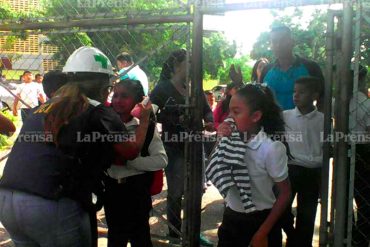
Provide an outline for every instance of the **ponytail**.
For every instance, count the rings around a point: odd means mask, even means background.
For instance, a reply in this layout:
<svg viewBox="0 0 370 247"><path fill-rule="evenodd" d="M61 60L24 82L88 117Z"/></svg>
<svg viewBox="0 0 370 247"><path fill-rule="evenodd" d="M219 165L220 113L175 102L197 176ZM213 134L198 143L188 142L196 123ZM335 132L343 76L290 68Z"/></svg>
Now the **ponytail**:
<svg viewBox="0 0 370 247"><path fill-rule="evenodd" d="M260 125L264 128L264 132L274 141L281 141L285 145L287 152L288 158L292 158L288 144L285 139L285 123L282 114L282 110L276 102L273 94L269 88L260 84L248 84L237 92L237 95L245 99L246 103L250 108L251 112L258 111L262 111L262 116L260 121Z"/></svg>

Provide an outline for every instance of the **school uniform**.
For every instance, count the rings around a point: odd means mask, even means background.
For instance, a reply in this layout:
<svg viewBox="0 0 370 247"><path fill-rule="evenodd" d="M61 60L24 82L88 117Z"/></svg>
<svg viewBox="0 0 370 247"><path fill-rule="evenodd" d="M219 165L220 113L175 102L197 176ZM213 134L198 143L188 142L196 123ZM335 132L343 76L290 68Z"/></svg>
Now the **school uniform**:
<svg viewBox="0 0 370 247"><path fill-rule="evenodd" d="M149 217L149 213L152 206L150 191L150 187L153 180L153 173L150 171L156 171L164 168L167 164L167 156L158 132L153 122L148 128L153 128L151 140L148 149L149 156L142 154L134 160L127 161L125 165L121 166L113 164L107 171L108 175L106 182L105 201L104 205L108 229L108 247L122 246L126 246L129 241L133 247L152 247L150 234ZM138 126L140 121L136 118L134 118L124 125L132 135ZM149 129L147 135L151 135Z"/></svg>
<svg viewBox="0 0 370 247"><path fill-rule="evenodd" d="M219 242L217 246L222 247L226 246L229 247L248 246L252 238L262 224L268 216L276 200L275 196L272 189L275 183L284 181L288 176L286 148L281 142L271 140L262 129L255 137L245 144L244 165L246 165L249 175L251 194L251 201L254 207L254 210L246 210L246 206L241 197L240 190L236 185L231 186L228 190L225 197L226 207L223 217L223 221L218 231ZM282 238L280 228L277 223L271 231L268 237L269 241L269 246L282 246Z"/></svg>
<svg viewBox="0 0 370 247"><path fill-rule="evenodd" d="M20 100L19 105L19 106L21 110L21 115L22 121L23 123L31 111L31 109L39 105L38 96L42 93L40 89L40 86L35 82L31 82L29 83L23 83L18 86L16 94L29 106L24 105Z"/></svg>
<svg viewBox="0 0 370 247"><path fill-rule="evenodd" d="M289 241L290 246L312 246L312 242L317 205L319 195L321 170L323 154L322 145L322 137L324 125L324 115L316 109L307 114L302 114L297 107L291 110L287 110L283 112L284 120L286 124L286 128L287 140L293 159L289 161L289 178L291 183L292 193L292 203L296 194L298 204L295 228ZM288 211L288 221L293 227L293 215Z"/></svg>

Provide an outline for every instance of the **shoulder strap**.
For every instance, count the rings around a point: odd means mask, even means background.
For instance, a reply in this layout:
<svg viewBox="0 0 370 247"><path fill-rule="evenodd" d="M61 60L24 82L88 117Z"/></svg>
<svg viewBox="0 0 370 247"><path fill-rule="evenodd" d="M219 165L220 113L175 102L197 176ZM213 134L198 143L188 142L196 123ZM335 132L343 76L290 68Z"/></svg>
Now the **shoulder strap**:
<svg viewBox="0 0 370 247"><path fill-rule="evenodd" d="M143 146L141 150L141 156L144 157L149 156L149 146L153 138L155 129L155 121L150 121L150 124L149 124L145 140Z"/></svg>

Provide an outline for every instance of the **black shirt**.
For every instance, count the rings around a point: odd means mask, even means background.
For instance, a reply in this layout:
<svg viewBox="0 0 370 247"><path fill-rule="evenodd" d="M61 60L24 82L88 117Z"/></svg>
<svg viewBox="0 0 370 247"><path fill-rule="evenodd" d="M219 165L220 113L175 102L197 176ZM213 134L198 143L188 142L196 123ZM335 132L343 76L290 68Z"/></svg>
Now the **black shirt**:
<svg viewBox="0 0 370 247"><path fill-rule="evenodd" d="M158 105L160 112L158 116L158 122L162 123L162 139L165 145L170 145L176 147L183 148L184 139L182 138L186 132L184 127L184 123L185 109L180 107L176 107L176 105L185 105L185 97L178 92L170 80L165 80L163 81L159 81L157 85L150 94L150 98L153 104ZM206 122L213 122L213 115L205 96L202 99L203 113L203 117Z"/></svg>
<svg viewBox="0 0 370 247"><path fill-rule="evenodd" d="M57 199L64 196L77 200L88 206L91 201L91 193L100 194L102 189L100 181L103 175L103 171L110 166L114 158L113 143L120 138L114 140L105 138L108 134L121 136L127 133L118 115L110 108L100 105L96 107L90 105L87 111L74 118L66 125L62 127L58 136L58 147L54 144L52 134L44 132L44 123L45 113L52 101L46 103L31 113L21 130L7 161L0 183L1 187L13 189L38 195L50 199Z"/></svg>

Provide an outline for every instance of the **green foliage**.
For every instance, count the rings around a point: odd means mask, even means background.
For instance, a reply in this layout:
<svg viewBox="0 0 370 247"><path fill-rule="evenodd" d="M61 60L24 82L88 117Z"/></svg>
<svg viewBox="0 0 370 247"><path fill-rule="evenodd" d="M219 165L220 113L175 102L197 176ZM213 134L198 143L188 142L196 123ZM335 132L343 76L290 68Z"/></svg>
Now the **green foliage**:
<svg viewBox="0 0 370 247"><path fill-rule="evenodd" d="M369 22L368 22L364 20L364 21L361 22L361 31L360 38L362 42L361 43L360 50L362 58L362 64L369 66L370 66L370 27Z"/></svg>
<svg viewBox="0 0 370 247"><path fill-rule="evenodd" d="M5 2L2 1L1 3L0 10L0 18L1 20L8 19L12 19L16 17L15 12L11 10L11 8L9 4Z"/></svg>
<svg viewBox="0 0 370 247"><path fill-rule="evenodd" d="M155 53L139 65L147 74L151 82L150 87L158 80L162 65L167 57L173 50L181 48L186 48L186 40L189 34L186 24L161 24L151 29L141 30L140 26L131 29L115 31L93 32L81 32L73 34L49 34L47 43L55 45L60 49L53 57L62 66L73 50L83 45L90 45L98 48L104 52L114 64L116 55L123 51L127 51L133 54L134 60L137 61L155 51ZM92 15L99 14L96 18L102 18L98 16L121 13L123 18L128 17L133 17L139 13L142 16L145 11L150 10L152 15L156 15L156 9L163 15L168 14L187 14L182 7L186 1L172 0L157 0L153 1L141 0L134 0L120 1L121 4L127 2L126 8L110 8L107 6L101 6L102 1L96 1L100 5L96 6L83 7L84 0L44 0L45 9L44 14L48 16L62 15L66 18L76 18L77 14L81 16L88 14ZM223 59L230 57L234 57L236 50L236 45L228 42L223 34L219 33L211 33L204 36L204 68L205 74L210 79L215 79L218 75L218 71L223 65ZM175 12L166 13L169 8Z"/></svg>
<svg viewBox="0 0 370 247"><path fill-rule="evenodd" d="M236 68L240 66L243 75L244 81L249 81L251 77L251 72L252 68L251 67L247 65L250 60L249 56L243 56L236 58L230 57L224 59L224 64L218 71L218 77L221 85L222 84L226 84L230 82L229 73L229 71L231 64L234 64Z"/></svg>
<svg viewBox="0 0 370 247"><path fill-rule="evenodd" d="M325 65L325 48L326 16L326 12L324 12L317 10L313 13L306 28L300 20L303 14L301 10L297 8L292 15L283 15L277 12L272 12L274 19L271 27L283 24L291 28L291 29L295 43L294 53L315 60L321 65ZM253 47L250 57L256 60L262 57L267 57L271 62L273 59L273 55L270 46L269 37L270 39L269 31L261 33Z"/></svg>
<svg viewBox="0 0 370 247"><path fill-rule="evenodd" d="M221 33L212 32L207 36L203 38L203 63L204 69L207 75L209 75L210 79L220 79L218 74L220 69L224 69L224 60L230 58L234 57L237 51L236 43L231 44L227 41L225 36Z"/></svg>
<svg viewBox="0 0 370 247"><path fill-rule="evenodd" d="M296 44L294 51L297 54L311 59L317 61L324 69L326 54L325 55L326 31L327 26L326 24L327 12L325 11L316 10L312 15L306 26L299 21L302 17L302 10L296 9L294 13L290 15L286 15L276 12L272 12L275 18L274 22L273 22L270 27L281 24L284 24L290 27ZM269 59L273 59L273 55L269 47L269 31L261 33L253 47L251 54L251 58L258 59L262 57L266 57ZM370 53L368 52L370 45L370 27L366 21L363 21L361 28L361 46L361 63L366 65L370 63Z"/></svg>
<svg viewBox="0 0 370 247"><path fill-rule="evenodd" d="M69 33L68 35L62 34L51 34L47 35L48 39L43 43L57 46L58 50L55 54L54 52L53 59L57 60L59 65L59 69L62 69L63 66L70 55L75 49L80 47L81 46L89 46L93 45L91 40L86 33L81 33L77 32L79 33Z"/></svg>
<svg viewBox="0 0 370 247"><path fill-rule="evenodd" d="M113 64L115 64L115 58L121 51L127 51L132 54L136 62L140 59L148 55L158 48L157 52L139 65L149 75L149 80L153 82L157 80L163 63L171 51L177 49L184 47L186 34L183 30L180 36L178 30L181 26L173 29L173 25L164 24L156 27L161 28L160 31L153 26L151 30L142 30L140 26L124 30L115 31L93 32L80 32L73 34L52 34L48 35L48 44L56 45L60 50L52 57L57 60L62 67L69 55L78 47L85 45L97 47L107 55ZM82 18L87 15L93 16L96 15L93 19L103 18L112 14L121 14L123 18L134 18L140 12L141 16L148 10L153 11L157 10L162 12L165 9L178 7L181 1L173 0L158 0L152 1L140 0L106 1L63 0L44 0L44 16L58 16L62 15L64 19L71 19ZM109 6L112 4L125 5L123 6ZM163 44L163 49L158 49ZM91 3L97 4L93 7Z"/></svg>
<svg viewBox="0 0 370 247"><path fill-rule="evenodd" d="M16 137L13 135L12 137L8 137L0 134L0 150L2 149L6 149L13 145L14 142ZM9 119L16 125L17 125L19 121L18 117L13 116L13 114L9 111L5 111L1 113Z"/></svg>

